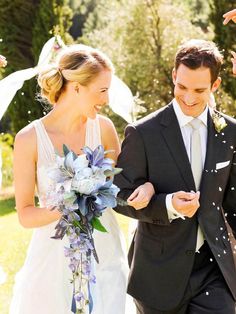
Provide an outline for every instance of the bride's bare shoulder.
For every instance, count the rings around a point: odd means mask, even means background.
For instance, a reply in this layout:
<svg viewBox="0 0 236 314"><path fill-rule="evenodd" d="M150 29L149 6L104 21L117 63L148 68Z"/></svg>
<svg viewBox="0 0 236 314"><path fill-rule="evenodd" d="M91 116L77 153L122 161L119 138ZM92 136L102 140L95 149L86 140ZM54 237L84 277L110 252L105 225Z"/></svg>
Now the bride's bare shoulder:
<svg viewBox="0 0 236 314"><path fill-rule="evenodd" d="M17 133L15 138L15 142L14 146L22 147L21 148L22 150L33 151L36 149L36 144L37 140L36 137L36 133L35 128L33 123L30 123L30 124L26 126Z"/></svg>
<svg viewBox="0 0 236 314"><path fill-rule="evenodd" d="M105 132L110 130L110 131L112 130L113 132L115 128L113 122L107 117L99 114L98 117L101 129L101 130Z"/></svg>

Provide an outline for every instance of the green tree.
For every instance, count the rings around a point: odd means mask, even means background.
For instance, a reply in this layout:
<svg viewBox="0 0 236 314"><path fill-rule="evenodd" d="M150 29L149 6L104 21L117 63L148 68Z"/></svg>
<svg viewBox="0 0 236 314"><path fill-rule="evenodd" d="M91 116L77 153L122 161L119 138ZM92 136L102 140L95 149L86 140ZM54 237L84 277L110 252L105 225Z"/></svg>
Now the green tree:
<svg viewBox="0 0 236 314"><path fill-rule="evenodd" d="M17 0L12 1L8 0L4 1L0 0L0 27L1 31L0 35L3 39L2 48L2 53L7 57L8 63L5 74L6 75L17 70L35 66L37 63L38 57L44 43L55 33L59 33L66 42L71 41L71 37L67 34L68 30L71 25L70 21L72 16L67 0L33 0L29 1ZM43 112L43 107L35 100L36 86L36 79L31 79L30 81L26 81L22 89L17 93L5 115L2 123L10 127L11 132L15 133L31 121L42 116Z"/></svg>
<svg viewBox="0 0 236 314"><path fill-rule="evenodd" d="M210 30L209 27L210 27L209 22L210 5L210 1L200 0L173 0L176 5L185 3L187 9L187 6L189 11L190 20L193 24L200 27L204 32L208 32Z"/></svg>
<svg viewBox="0 0 236 314"><path fill-rule="evenodd" d="M70 0L69 4L71 8L73 11L72 25L69 31L69 32L74 39L78 39L77 38L82 36L82 31L84 24L89 16L90 12L93 12L96 6L98 1L96 0Z"/></svg>
<svg viewBox="0 0 236 314"><path fill-rule="evenodd" d="M203 32L201 28L191 23L191 16L189 7L185 4L161 0L155 0L112 1L108 4L105 0L101 0L93 13L89 16L84 29L83 38L84 42L99 48L107 53L114 62L118 76L122 78L128 85L134 94L139 93L140 97L144 102L147 112L155 110L167 104L173 97L172 90L173 90L171 73L173 67L174 57L177 47L181 42L191 38L211 38L212 34ZM174 19L172 14L169 13L174 11ZM117 120L112 117L115 122Z"/></svg>
<svg viewBox="0 0 236 314"><path fill-rule="evenodd" d="M32 40L32 27L34 22L36 9L38 5L38 1L29 1L17 0L13 1L9 0L0 1L0 36L3 40L1 46L1 53L7 57L8 65L5 71L5 76L17 70L33 66L34 64L32 52L30 48ZM15 131L15 120L14 116L16 112L19 112L19 120L22 120L22 112L27 113L28 110L25 108L25 103L21 93L18 93L3 120L1 123L8 125L10 121L13 128ZM29 85L27 85L22 92L24 93L28 90L30 90ZM12 113L14 117L10 117Z"/></svg>
<svg viewBox="0 0 236 314"><path fill-rule="evenodd" d="M223 53L225 61L221 72L222 82L222 88L218 93L217 102L220 106L221 109L232 115L236 115L236 81L232 74L232 69L231 56L230 51L236 51L236 43L235 39L236 31L236 25L231 22L226 26L223 25L223 14L235 8L235 0L212 0L211 6L211 10L210 19L214 27L215 34L214 39Z"/></svg>

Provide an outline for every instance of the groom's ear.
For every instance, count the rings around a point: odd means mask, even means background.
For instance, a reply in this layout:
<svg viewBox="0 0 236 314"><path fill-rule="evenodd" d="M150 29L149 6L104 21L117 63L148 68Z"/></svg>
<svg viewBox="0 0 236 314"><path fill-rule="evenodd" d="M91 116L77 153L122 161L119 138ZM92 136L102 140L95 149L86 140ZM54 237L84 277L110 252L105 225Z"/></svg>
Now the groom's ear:
<svg viewBox="0 0 236 314"><path fill-rule="evenodd" d="M218 77L214 83L212 84L211 91L214 92L218 89L220 85L222 80L221 81L221 77Z"/></svg>
<svg viewBox="0 0 236 314"><path fill-rule="evenodd" d="M172 80L175 86L176 81L176 77L177 75L176 70L177 69L173 68L172 73Z"/></svg>

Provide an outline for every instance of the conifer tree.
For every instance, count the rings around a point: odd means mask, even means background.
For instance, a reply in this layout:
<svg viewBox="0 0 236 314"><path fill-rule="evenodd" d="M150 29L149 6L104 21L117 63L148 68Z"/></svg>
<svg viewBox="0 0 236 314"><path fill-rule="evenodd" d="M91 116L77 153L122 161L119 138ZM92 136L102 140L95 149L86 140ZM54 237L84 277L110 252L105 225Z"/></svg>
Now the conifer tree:
<svg viewBox="0 0 236 314"><path fill-rule="evenodd" d="M71 37L67 33L71 25L70 21L72 16L72 12L68 5L68 0L30 0L26 1L22 0L0 0L0 38L4 39L0 47L1 53L7 57L8 65L4 75L5 76L15 71L26 68L36 66L39 54L45 42L56 33L61 35L66 42L71 41ZM1 123L10 129L13 134L23 127L31 121L40 117L43 115L43 106L35 99L36 91L36 77L28 81L26 81L22 89L17 93L10 106Z"/></svg>
<svg viewBox="0 0 236 314"><path fill-rule="evenodd" d="M236 26L232 21L226 26L223 25L223 14L235 8L236 9L235 0L213 0L211 6L211 12L210 17L211 21L214 26L215 34L214 40L218 45L224 55L224 63L223 70L221 74L222 80L222 86L225 92L229 94L236 101L236 81L232 74L231 52L232 50L236 52L236 42L235 38L236 34Z"/></svg>

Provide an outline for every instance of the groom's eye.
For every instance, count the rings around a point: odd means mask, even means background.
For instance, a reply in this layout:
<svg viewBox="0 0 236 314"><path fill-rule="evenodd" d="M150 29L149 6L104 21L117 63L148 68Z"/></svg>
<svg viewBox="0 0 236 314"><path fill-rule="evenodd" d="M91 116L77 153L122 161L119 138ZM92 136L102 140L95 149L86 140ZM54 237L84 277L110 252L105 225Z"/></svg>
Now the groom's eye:
<svg viewBox="0 0 236 314"><path fill-rule="evenodd" d="M180 84L178 84L178 87L182 90L186 90L186 87Z"/></svg>

